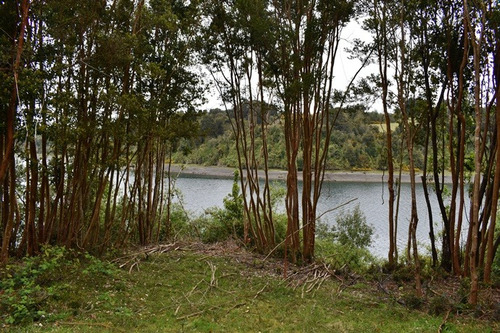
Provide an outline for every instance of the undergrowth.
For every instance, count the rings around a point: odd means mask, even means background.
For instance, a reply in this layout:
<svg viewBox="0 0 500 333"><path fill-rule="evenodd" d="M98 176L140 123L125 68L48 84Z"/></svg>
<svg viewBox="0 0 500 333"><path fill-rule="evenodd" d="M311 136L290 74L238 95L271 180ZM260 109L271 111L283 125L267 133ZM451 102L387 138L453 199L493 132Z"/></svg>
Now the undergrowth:
<svg viewBox="0 0 500 333"><path fill-rule="evenodd" d="M0 320L7 325L29 323L39 321L48 321L58 319L64 311L53 312L52 304L64 300L70 308L75 305L72 301L72 296L80 284L74 282L78 280L84 284L90 283L94 280L103 276L110 277L118 271L113 265L94 257L87 253L78 253L62 247L44 246L38 256L26 257L21 262L13 262L0 269Z"/></svg>
<svg viewBox="0 0 500 333"><path fill-rule="evenodd" d="M289 270L290 276L286 280L276 268L281 267L281 261L266 260L244 251L231 248L230 254L226 254L228 245L206 245L192 250L172 244L167 251L144 251L112 260L114 264L83 254L76 254L61 248L46 248L43 256L38 259L30 258L12 264L2 272L2 286L10 285L8 292L3 292L1 313L3 329L14 332L114 332L121 331L144 332L313 332L364 332L368 331L389 332L435 332L439 330L454 332L492 332L500 328L496 323L448 314L436 298L432 306L432 315L395 304L387 300L385 295L377 292L363 280L350 280L345 277L326 279L314 275L294 277L293 272L303 270ZM26 302L26 298L19 297L25 281L31 281L31 288L26 293L33 298L23 311L16 310L15 304Z"/></svg>

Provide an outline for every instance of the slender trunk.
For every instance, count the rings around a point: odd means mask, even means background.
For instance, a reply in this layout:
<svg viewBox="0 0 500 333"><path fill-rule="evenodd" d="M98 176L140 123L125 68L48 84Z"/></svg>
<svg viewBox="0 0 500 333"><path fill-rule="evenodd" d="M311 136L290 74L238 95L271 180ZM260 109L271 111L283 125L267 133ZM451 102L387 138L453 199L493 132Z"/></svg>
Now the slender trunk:
<svg viewBox="0 0 500 333"><path fill-rule="evenodd" d="M481 172L482 161L481 144L481 135L482 117L480 89L481 89L480 50L482 42L484 25L483 23L478 41L474 35L465 37L470 39L473 52L474 72L475 127L474 136L474 174L472 198L471 216L468 249L469 266L471 281L471 286L469 300L470 304L477 304L478 296L479 278L479 274L477 266L477 252L479 232L479 216L481 203L480 196ZM468 26L468 31L476 31L473 27L469 14L468 0L464 0L463 4L464 8L464 26Z"/></svg>
<svg viewBox="0 0 500 333"><path fill-rule="evenodd" d="M411 214L409 227L408 248L408 259L410 259L410 252L412 251L413 260L415 268L415 273L416 293L419 298L423 295L421 281L421 270L416 237L416 232L418 224L418 216L416 196L416 177L414 156L415 124L410 121L407 106L407 91L405 78L408 74L408 65L406 55L406 33L404 24L405 14L405 4L403 1L400 14L400 27L401 37L399 51L400 51L399 58L399 72L397 72L398 90L398 105L401 111L407 150L408 150L409 165L411 188Z"/></svg>
<svg viewBox="0 0 500 333"><path fill-rule="evenodd" d="M495 114L496 126L496 145L495 154L496 158L493 189L492 201L492 208L489 227L487 234L487 252L486 261L484 269L484 280L487 284L491 282L491 275L493 260L495 256L496 250L494 246L494 238L496 223L498 205L496 204L499 198L500 180L500 43L497 39L495 63L495 77L497 89L496 94L496 110Z"/></svg>

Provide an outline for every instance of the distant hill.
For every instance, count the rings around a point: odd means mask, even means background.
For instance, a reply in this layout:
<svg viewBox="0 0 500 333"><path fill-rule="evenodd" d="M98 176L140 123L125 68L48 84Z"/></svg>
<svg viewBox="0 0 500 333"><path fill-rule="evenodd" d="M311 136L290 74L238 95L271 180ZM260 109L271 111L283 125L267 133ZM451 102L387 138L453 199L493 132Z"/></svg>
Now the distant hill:
<svg viewBox="0 0 500 333"><path fill-rule="evenodd" d="M339 114L333 129L327 163L327 170L386 170L385 137L385 124L383 115L375 112L365 112L357 107ZM175 163L195 164L213 166L237 167L238 162L230 119L233 113L217 109L201 112L198 117L200 131L198 139L190 141L182 141L178 151L173 157ZM282 118L278 110L273 109L268 120L268 132L269 168L280 169L286 169L286 154ZM396 141L398 135L398 123L392 121L391 126ZM416 147L417 164L422 164L423 158L419 158L421 147ZM395 151L395 159L399 152ZM297 163L301 167L302 160Z"/></svg>

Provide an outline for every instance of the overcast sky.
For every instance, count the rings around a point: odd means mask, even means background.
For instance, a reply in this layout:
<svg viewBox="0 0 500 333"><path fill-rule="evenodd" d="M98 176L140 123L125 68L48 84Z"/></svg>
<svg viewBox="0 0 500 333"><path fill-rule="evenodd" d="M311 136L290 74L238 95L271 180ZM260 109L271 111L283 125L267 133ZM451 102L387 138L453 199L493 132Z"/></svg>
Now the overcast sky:
<svg viewBox="0 0 500 333"><path fill-rule="evenodd" d="M344 50L350 47L353 40L357 38L366 41L370 40L370 34L363 30L358 22L352 21L342 30L342 39L339 48L334 70L335 82L335 89L341 90L346 88L348 84L356 73L361 65L361 61L356 59L351 60L348 53ZM208 110L214 108L225 108L218 93L214 87L207 93L206 97L208 101L202 108ZM368 75L377 69L372 65L362 70L358 76L357 79ZM210 74L207 73L206 80L210 79Z"/></svg>

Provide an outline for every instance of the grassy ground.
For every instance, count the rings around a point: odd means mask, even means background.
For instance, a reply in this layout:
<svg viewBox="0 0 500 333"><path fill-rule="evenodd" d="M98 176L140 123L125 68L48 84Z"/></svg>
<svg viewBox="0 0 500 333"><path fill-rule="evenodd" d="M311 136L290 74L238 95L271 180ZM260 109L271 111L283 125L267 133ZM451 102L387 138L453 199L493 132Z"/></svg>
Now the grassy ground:
<svg viewBox="0 0 500 333"><path fill-rule="evenodd" d="M301 269L291 267L287 269L288 279L283 278L283 268L280 262L260 257L227 245L210 247L190 244L158 247L133 253L114 260L113 266L87 257L62 266L38 282L48 291L35 308L41 316L35 321L30 320L14 325L0 324L5 331L14 332L239 332L480 332L499 332L500 326L498 322L481 320L467 315L456 316L453 311L432 316L425 311L410 310L376 289L368 282L330 274L319 265ZM0 318L6 319L8 314L0 313ZM44 296L43 289L35 294Z"/></svg>

